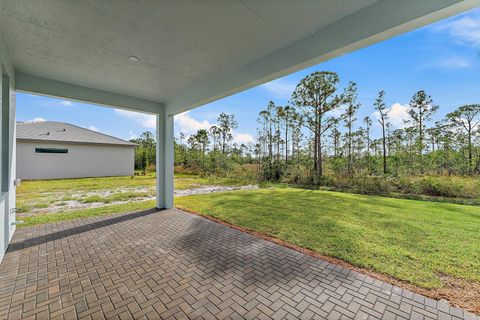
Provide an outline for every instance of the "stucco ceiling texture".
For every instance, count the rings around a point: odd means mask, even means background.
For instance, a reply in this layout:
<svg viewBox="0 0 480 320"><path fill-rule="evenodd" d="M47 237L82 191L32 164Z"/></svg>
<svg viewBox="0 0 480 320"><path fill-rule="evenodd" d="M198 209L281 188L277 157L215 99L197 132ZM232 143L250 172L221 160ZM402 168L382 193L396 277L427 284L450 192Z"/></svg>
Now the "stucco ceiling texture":
<svg viewBox="0 0 480 320"><path fill-rule="evenodd" d="M203 0L87 0L83 1L61 0L0 0L0 36L7 47L15 68L17 90L62 97L77 100L155 113L159 111L173 115L307 67L480 5L480 0Z"/></svg>
<svg viewBox="0 0 480 320"><path fill-rule="evenodd" d="M15 66L19 71L43 77L160 102L170 102L187 87L196 83L224 75L314 32L329 24L372 4L376 0L314 0L297 2L288 0L270 1L254 0L182 1L130 1L124 0L106 1L102 0L70 1L37 0L33 1L0 1L0 26ZM139 62L129 61L130 56L138 56Z"/></svg>

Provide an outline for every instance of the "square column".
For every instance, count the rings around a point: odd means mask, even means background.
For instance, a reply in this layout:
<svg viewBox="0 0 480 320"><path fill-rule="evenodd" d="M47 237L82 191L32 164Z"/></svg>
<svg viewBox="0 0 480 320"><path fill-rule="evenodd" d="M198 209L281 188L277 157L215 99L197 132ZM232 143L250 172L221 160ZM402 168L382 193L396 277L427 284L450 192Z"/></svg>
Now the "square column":
<svg viewBox="0 0 480 320"><path fill-rule="evenodd" d="M173 208L174 184L174 116L165 113L165 111L157 115L156 149L156 207L160 209L165 208Z"/></svg>

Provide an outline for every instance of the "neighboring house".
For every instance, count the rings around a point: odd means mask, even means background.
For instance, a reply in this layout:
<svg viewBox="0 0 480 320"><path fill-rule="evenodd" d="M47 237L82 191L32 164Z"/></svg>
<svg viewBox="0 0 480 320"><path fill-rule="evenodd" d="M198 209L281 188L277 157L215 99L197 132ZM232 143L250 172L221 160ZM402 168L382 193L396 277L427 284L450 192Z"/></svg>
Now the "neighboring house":
<svg viewBox="0 0 480 320"><path fill-rule="evenodd" d="M20 179L46 179L115 176L128 176L134 174L134 151L136 144L114 137L66 123L50 121L43 122L17 122L17 140L16 176Z"/></svg>

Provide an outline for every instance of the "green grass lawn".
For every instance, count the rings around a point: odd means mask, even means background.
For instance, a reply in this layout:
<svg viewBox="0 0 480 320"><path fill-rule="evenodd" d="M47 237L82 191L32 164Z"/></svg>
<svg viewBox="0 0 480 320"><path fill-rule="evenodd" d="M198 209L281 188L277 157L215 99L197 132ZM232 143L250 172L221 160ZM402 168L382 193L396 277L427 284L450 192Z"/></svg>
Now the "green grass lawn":
<svg viewBox="0 0 480 320"><path fill-rule="evenodd" d="M28 180L22 181L21 185L17 188L17 194L55 192L62 192L66 190L71 191L87 191L103 189L107 189L124 187L134 187L155 186L155 177L152 173L152 175L141 176L105 177L88 178L68 179L38 180Z"/></svg>
<svg viewBox="0 0 480 320"><path fill-rule="evenodd" d="M266 234L326 255L342 259L355 265L386 274L424 288L442 288L441 274L480 283L480 207L473 206L350 194L328 191L285 188L273 188L250 191L238 191L182 197L174 199L177 207L203 213L230 223Z"/></svg>
<svg viewBox="0 0 480 320"><path fill-rule="evenodd" d="M93 191L105 189L141 187L154 187L156 184L155 173L142 176L101 177L89 178L67 179L39 180L25 180L17 189L17 194L54 192L73 191ZM175 174L175 189L188 189L199 185L212 184L218 184L229 183L231 182L221 178L205 178L193 175L181 174Z"/></svg>
<svg viewBox="0 0 480 320"><path fill-rule="evenodd" d="M155 195L155 187L156 183L155 174L153 173L143 176L107 177L69 179L41 180L25 180L17 189L17 206L20 214L29 212L33 209L38 209L47 208L55 204L59 207L67 201L74 200L86 203L98 202L106 204L118 201L138 201L138 199L151 197ZM248 181L235 180L223 178L207 177L202 177L194 175L182 174L175 174L174 182L176 190L184 190L209 185L235 185L248 184ZM109 191L113 192L110 194L101 194Z"/></svg>
<svg viewBox="0 0 480 320"><path fill-rule="evenodd" d="M143 201L141 202L130 202L122 204L102 206L102 207L78 210L56 213L32 215L32 216L19 217L18 220L23 221L23 224L19 225L19 227L27 227L40 224L44 224L90 217L107 215L121 213L128 213L140 211L155 208L155 201Z"/></svg>

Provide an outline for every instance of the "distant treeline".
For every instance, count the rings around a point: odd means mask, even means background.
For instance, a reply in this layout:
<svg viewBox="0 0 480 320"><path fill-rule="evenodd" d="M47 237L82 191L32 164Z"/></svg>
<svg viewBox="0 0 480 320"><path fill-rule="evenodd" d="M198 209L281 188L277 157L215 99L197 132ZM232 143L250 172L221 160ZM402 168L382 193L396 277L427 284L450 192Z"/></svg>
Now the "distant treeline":
<svg viewBox="0 0 480 320"><path fill-rule="evenodd" d="M175 140L175 166L189 171L206 174L245 176L265 181L318 185L333 184L336 178L345 187L349 181L359 181L359 177L384 177L394 178L428 176L480 176L480 104L464 105L447 114L443 121L433 122L433 117L439 108L429 94L421 89L413 95L408 106L408 116L402 129L392 127L390 111L385 102L386 91L381 90L370 106L362 105L357 101L357 86L353 81L341 89L339 77L335 72L313 72L300 81L294 91L288 105L279 105L271 100L258 116L257 142L241 144L233 143L233 132L237 127L235 116L223 113L217 118L217 123L208 130L202 129L189 136L182 134ZM140 145L137 149L135 160L137 169L146 170L150 164L155 164L155 142L151 133L146 131L140 138L132 140ZM372 115L359 120L357 113L362 108L369 108ZM380 129L378 137L372 134L374 124Z"/></svg>
<svg viewBox="0 0 480 320"><path fill-rule="evenodd" d="M433 116L439 108L425 91L421 90L413 94L408 107L408 118L405 122L405 127L400 129L391 128L390 110L384 102L386 94L382 89L371 106L362 106L357 100L357 85L352 81L343 89L339 88L340 79L335 72L314 72L300 81L293 92L289 105L280 106L271 101L264 110L260 112L259 127L258 159L263 179L274 180L304 178L306 169L312 182L320 180L326 172L330 174L352 175L356 174L379 175L389 174L398 176L431 174L438 175L480 175L480 136L479 132L480 104L463 105L447 115L442 121L431 123ZM360 108L373 108L375 116L358 119L357 114ZM379 124L381 135L374 138L371 133L375 121Z"/></svg>

